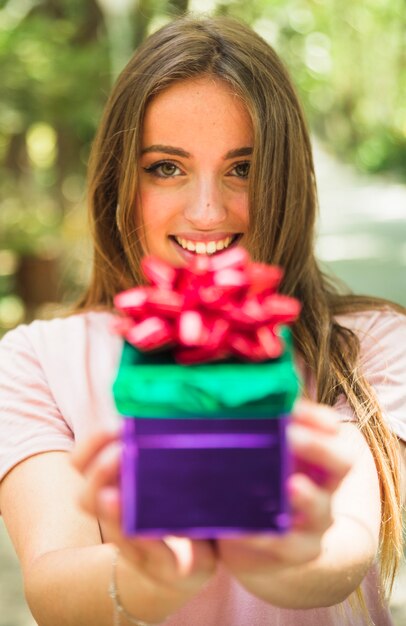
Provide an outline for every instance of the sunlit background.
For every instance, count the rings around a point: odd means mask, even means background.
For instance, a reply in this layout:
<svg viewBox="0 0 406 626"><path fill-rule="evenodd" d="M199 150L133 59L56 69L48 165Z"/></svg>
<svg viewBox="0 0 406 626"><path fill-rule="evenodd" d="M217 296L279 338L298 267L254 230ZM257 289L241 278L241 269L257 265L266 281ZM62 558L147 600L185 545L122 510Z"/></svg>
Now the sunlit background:
<svg viewBox="0 0 406 626"><path fill-rule="evenodd" d="M317 252L325 268L345 281L354 291L382 296L406 304L406 2L397 0L222 0L0 0L0 335L17 324L38 317L48 318L65 310L76 299L86 281L91 259L86 223L85 194L86 165L92 140L111 85L140 40L183 11L229 14L243 19L277 49L293 75L312 129L320 198L320 220ZM4 538L0 547L0 604L9 607L7 611L0 610L0 626L27 626L33 623L22 603L16 564L9 545ZM393 603L401 624L405 618L406 601L400 592Z"/></svg>
<svg viewBox="0 0 406 626"><path fill-rule="evenodd" d="M406 303L406 198L405 194L406 108L405 2L401 0L312 0L222 0L57 0L0 0L0 333L27 319L53 316L74 300L86 280L90 262L85 213L85 170L91 142L111 84L138 43L151 32L182 11L227 13L246 20L277 49L290 69L304 103L315 139L321 206L319 257L355 290L380 295Z"/></svg>

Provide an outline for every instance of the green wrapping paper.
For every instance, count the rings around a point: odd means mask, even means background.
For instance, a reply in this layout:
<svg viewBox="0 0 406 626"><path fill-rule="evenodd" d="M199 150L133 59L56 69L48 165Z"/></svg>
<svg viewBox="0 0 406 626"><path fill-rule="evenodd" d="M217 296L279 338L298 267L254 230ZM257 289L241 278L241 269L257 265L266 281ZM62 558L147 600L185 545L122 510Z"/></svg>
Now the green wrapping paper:
<svg viewBox="0 0 406 626"><path fill-rule="evenodd" d="M279 358L259 363L242 363L238 361L232 361L184 366L176 363L169 351L150 353L141 352L125 341L121 361L113 389L114 397L119 413L126 416L149 418L183 418L187 419L200 418L254 418L269 419L290 413L299 390L299 381L293 360L293 350L291 333L287 327L282 327L280 333L285 345L285 350Z"/></svg>

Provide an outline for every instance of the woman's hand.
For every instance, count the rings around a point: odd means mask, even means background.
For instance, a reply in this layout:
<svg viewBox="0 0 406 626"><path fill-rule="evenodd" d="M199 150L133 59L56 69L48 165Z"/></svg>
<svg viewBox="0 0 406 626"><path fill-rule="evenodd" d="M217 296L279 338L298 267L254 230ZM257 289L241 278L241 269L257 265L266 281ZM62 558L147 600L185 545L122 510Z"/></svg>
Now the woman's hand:
<svg viewBox="0 0 406 626"><path fill-rule="evenodd" d="M330 594L331 583L336 584L336 578L330 560L338 561L336 535L333 526L333 504L342 482L354 465L354 446L348 445L348 434L364 452L360 456L362 466L369 454L362 437L355 428L344 437L334 409L302 400L297 406L289 430L289 435L295 466L287 485L293 516L292 529L283 535L265 534L229 539L220 539L215 542L169 537L164 539L128 538L123 535L120 524L121 510L118 484L119 466L119 449L116 435L100 433L79 446L73 454L73 464L86 480L80 500L83 509L98 518L104 541L112 541L120 548L125 568L138 572L158 590L165 590L178 599L173 604L173 612L199 591L201 587L214 573L219 558L234 577L252 593L271 603L294 608L317 606L331 597L334 604L338 594L346 594L352 583L340 588L336 594ZM369 547L356 556L357 577L361 577L373 551ZM343 528L338 523L338 538L352 546L353 527ZM339 496L341 511L343 499L354 500L351 489L347 491ZM357 471L354 476L362 476L354 484L364 480L362 472ZM344 570L348 559L346 553L343 566ZM304 598L297 591L304 588ZM351 504L347 509L351 512L355 507ZM321 591L313 597L313 589Z"/></svg>
<svg viewBox="0 0 406 626"><path fill-rule="evenodd" d="M337 488L352 466L353 462L344 440L340 435L338 419L332 408L302 400L295 409L292 423L289 427L289 439L294 458L294 470L288 481L287 487L293 514L292 529L285 534L259 535L234 539L222 539L217 542L220 557L227 567L243 584L250 580L268 579L271 584L272 576L292 567L308 563L318 558L322 551L324 535L333 523L332 506L332 499Z"/></svg>
<svg viewBox="0 0 406 626"><path fill-rule="evenodd" d="M121 569L126 568L130 573L133 569L144 581L148 587L163 591L174 601L171 612L180 606L199 591L202 585L208 581L215 571L217 559L214 546L211 542L178 537L167 537L161 540L150 538L130 538L124 535L121 529L121 511L119 487L119 465L120 451L117 433L99 432L77 447L72 455L72 463L85 479L84 487L80 498L80 504L83 510L98 518L104 542L112 542L119 548L122 558ZM118 583L125 578L118 569ZM120 592L124 602L126 593Z"/></svg>

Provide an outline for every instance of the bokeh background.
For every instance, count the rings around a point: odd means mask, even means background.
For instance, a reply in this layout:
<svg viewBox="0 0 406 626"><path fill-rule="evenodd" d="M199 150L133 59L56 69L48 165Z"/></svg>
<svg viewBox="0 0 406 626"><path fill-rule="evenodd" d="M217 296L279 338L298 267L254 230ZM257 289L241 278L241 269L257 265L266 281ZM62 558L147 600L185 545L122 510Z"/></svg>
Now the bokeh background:
<svg viewBox="0 0 406 626"><path fill-rule="evenodd" d="M86 166L91 143L112 83L140 41L163 24L182 12L231 14L248 22L279 52L291 72L303 102L312 131L320 200L318 255L326 270L338 276L354 291L386 297L406 305L406 0L196 0L0 0L0 335L16 325L38 317L49 318L66 310L74 302L87 280L91 259L86 216ZM30 626L34 623L23 603L20 578L15 556L0 521L0 626ZM393 599L393 612L398 624L406 624L406 577L402 569Z"/></svg>

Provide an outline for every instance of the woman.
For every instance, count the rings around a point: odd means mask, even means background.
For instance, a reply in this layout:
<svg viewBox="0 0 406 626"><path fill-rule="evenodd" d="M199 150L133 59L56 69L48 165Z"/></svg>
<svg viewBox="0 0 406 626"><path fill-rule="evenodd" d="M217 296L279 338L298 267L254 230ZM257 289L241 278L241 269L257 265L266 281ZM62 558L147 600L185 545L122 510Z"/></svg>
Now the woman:
<svg viewBox="0 0 406 626"><path fill-rule="evenodd" d="M92 279L77 314L63 320L37 323L11 331L2 342L1 425L7 441L1 445L1 510L22 565L28 602L39 625L144 624L236 626L269 624L368 624L369 616L382 626L392 623L381 595L384 584L392 582L401 543L398 439L405 439L404 356L400 347L406 334L405 318L394 307L373 299L339 295L318 269L313 252L316 192L310 143L300 107L284 67L272 49L246 26L226 19L180 19L162 28L142 45L122 73L108 103L93 150L89 178L89 198L95 246ZM113 298L117 292L141 282L140 261L146 251L181 266L192 254L212 254L237 243L246 247L256 259L281 265L286 272L281 291L299 298L304 308L294 331L298 363L304 376L306 401L297 407L290 436L295 457L308 462L316 457L327 478L321 485L304 473L293 473L288 485L294 517L293 530L282 537L248 537L212 542L170 537L163 540L127 539L120 533L115 418L110 389L122 345L109 331ZM364 609L347 599L360 586ZM380 556L381 582L374 563Z"/></svg>

